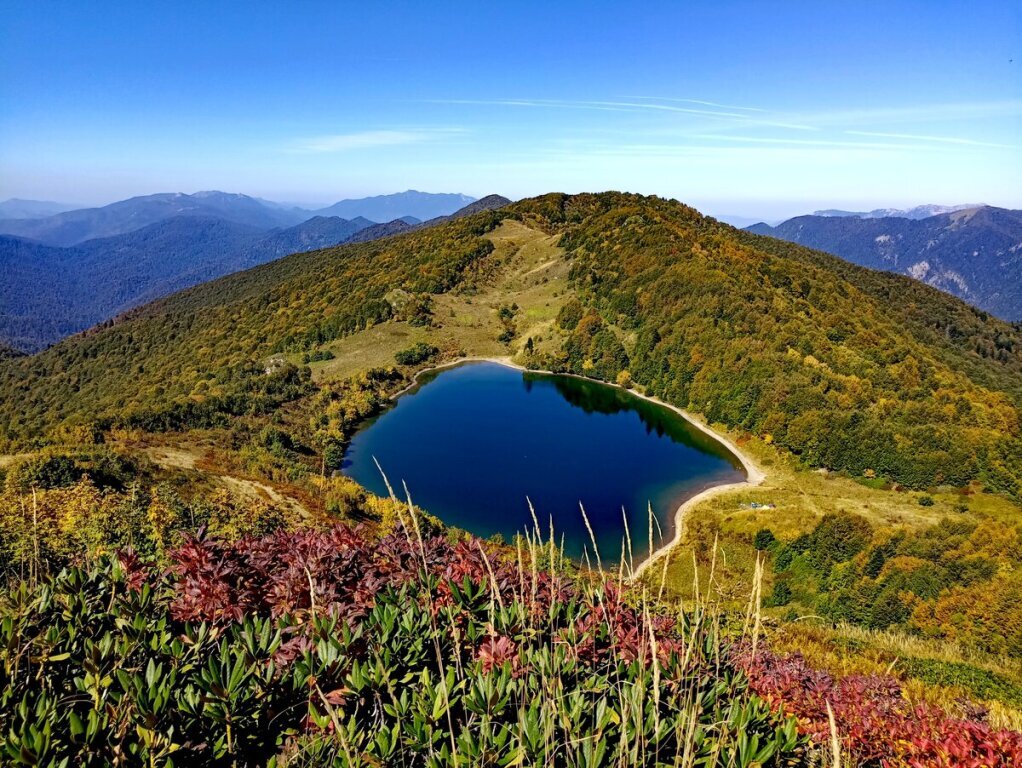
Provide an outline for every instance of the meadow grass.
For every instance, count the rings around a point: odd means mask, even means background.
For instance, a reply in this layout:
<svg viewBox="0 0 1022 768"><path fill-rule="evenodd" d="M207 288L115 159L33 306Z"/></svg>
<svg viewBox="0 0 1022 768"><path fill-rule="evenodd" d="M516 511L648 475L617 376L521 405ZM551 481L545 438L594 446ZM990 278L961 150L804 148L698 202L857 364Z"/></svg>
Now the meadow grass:
<svg viewBox="0 0 1022 768"><path fill-rule="evenodd" d="M555 244L557 239L512 220L507 220L487 236L496 246L487 259L498 267L495 274L483 287L470 291L456 291L433 296L433 326L417 327L403 321L383 323L319 347L334 354L334 359L310 364L315 381L343 379L371 367L393 365L395 353L417 342L428 342L453 356L489 357L515 355L529 337L533 338L537 352L559 348L560 341L554 330L554 319L568 296L568 264L562 249ZM498 341L503 328L498 316L499 308L514 305L520 307L515 317L516 337L510 345ZM300 355L293 360L300 363Z"/></svg>

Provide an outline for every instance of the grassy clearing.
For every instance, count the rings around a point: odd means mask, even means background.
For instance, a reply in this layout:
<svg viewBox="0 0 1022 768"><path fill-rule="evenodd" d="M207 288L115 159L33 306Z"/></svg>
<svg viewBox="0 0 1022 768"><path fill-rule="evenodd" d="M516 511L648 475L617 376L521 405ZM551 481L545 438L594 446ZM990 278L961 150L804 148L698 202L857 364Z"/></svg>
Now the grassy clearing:
<svg viewBox="0 0 1022 768"><path fill-rule="evenodd" d="M459 292L435 295L433 299L433 327L414 327L405 322L387 322L327 344L319 349L331 351L335 359L310 364L315 381L343 379L371 367L393 365L395 353L418 342L430 342L449 355L486 356L507 356L516 353L530 336L539 350L559 348L560 343L554 328L554 318L567 297L568 264L563 252L556 244L557 238L508 219L488 236L496 246L489 259L502 267L483 289L473 293ZM517 336L508 346L497 339L503 329L497 314L501 306L519 306L515 321Z"/></svg>

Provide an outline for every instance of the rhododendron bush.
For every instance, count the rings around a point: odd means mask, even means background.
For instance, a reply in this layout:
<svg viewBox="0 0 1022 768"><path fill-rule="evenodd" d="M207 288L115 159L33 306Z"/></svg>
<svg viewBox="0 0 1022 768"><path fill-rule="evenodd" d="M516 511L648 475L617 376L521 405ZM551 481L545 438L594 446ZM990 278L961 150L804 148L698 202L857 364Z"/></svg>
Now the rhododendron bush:
<svg viewBox="0 0 1022 768"><path fill-rule="evenodd" d="M697 616L681 621L628 602L615 586L571 581L530 550L520 561L484 554L481 542L412 537L399 532L375 541L358 529L337 527L327 531L280 533L230 544L192 539L170 554L170 568L160 573L131 554L83 569L68 570L37 587L21 586L4 598L0 634L4 678L0 702L2 762L27 765L534 765L672 764L685 754L705 765L759 766L796 764L802 745L794 724L748 691L746 677L721 655L712 629Z"/></svg>
<svg viewBox="0 0 1022 768"><path fill-rule="evenodd" d="M865 766L954 765L1008 767L1020 755L1019 734L993 732L980 721L950 720L937 710L912 710L889 680L830 677L740 640L731 646L708 611L672 612L618 584L564 574L540 545L500 551L472 538L421 537L405 528L377 540L358 528L339 526L328 530L287 532L230 543L193 538L169 554L169 568L158 568L129 552L62 573L41 583L15 585L0 599L0 763L45 766L106 765L254 766L341 765L622 765L777 766L810 764L826 755L831 734L826 710L831 703L844 753Z"/></svg>
<svg viewBox="0 0 1022 768"><path fill-rule="evenodd" d="M740 656L740 665L749 675L752 690L773 704L798 718L800 730L821 745L831 739L829 704L843 748L852 759L852 764L888 768L1005 768L1022 765L1022 734L1010 731L996 731L984 722L950 717L935 707L911 704L904 696L896 680L883 676L850 675L840 679L810 667L799 654L781 657L759 649L755 655L747 651Z"/></svg>

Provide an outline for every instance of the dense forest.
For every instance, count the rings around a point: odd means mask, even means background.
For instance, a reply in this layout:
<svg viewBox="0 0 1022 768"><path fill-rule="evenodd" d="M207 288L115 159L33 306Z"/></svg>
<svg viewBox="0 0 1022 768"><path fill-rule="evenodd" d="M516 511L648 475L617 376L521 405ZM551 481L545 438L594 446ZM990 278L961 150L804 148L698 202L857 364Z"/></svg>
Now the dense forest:
<svg viewBox="0 0 1022 768"><path fill-rule="evenodd" d="M429 294L472 291L494 265L487 235L505 217L557 234L569 256L577 307L560 320L565 340L560 352L532 363L613 380L623 375L665 399L703 414L708 420L750 431L798 454L807 464L887 477L913 488L980 480L994 489L1017 496L1022 475L1019 404L1022 399L1022 336L1018 329L906 278L873 272L791 244L739 232L674 201L614 193L596 195L549 195L386 240L296 255L177 294L35 356L0 364L0 413L4 414L2 437L10 447L53 439L60 429L168 422L162 414L225 409L230 413L275 370L274 355L314 349L325 342L393 318L400 311L395 292L427 308Z"/></svg>
<svg viewBox="0 0 1022 768"><path fill-rule="evenodd" d="M849 514L831 514L823 517L813 529L788 542L776 539L768 527L758 532L754 544L767 553L776 576L768 604L778 607L800 605L832 619L878 630L896 627L954 642L989 653L1022 656L1022 583L1018 577L1022 563L1022 528L990 519L948 518L921 529L877 527L861 517Z"/></svg>

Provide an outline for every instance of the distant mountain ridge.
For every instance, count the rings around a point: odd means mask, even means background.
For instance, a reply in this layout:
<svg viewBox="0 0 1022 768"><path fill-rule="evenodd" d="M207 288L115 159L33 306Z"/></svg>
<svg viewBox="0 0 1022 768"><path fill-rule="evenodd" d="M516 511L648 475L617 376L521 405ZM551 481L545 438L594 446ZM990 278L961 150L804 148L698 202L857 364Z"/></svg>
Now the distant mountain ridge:
<svg viewBox="0 0 1022 768"><path fill-rule="evenodd" d="M11 201L9 216L0 207L0 233L31 239L50 246L67 247L98 238L128 233L167 219L181 216L217 218L265 230L294 226L317 216L350 220L365 218L375 223L407 218L423 221L451 214L473 202L474 198L463 194L429 193L410 190L405 192L360 199L342 200L328 207L316 210L283 205L241 194L207 191L192 194L162 193L132 198L101 207L67 210L50 215L26 217L25 201ZM43 211L39 204L28 209Z"/></svg>
<svg viewBox="0 0 1022 768"><path fill-rule="evenodd" d="M79 206L50 201L30 200L15 198L0 202L0 219L26 219L43 218L79 208Z"/></svg>
<svg viewBox="0 0 1022 768"><path fill-rule="evenodd" d="M773 227L761 223L746 229L751 232L774 237L832 253L861 266L904 274L952 294L1002 319L1013 321L1022 320L1022 212L985 206L977 208L965 208L920 219L906 217L800 216Z"/></svg>
<svg viewBox="0 0 1022 768"><path fill-rule="evenodd" d="M316 217L296 226L270 232L218 218L181 216L160 221L129 233L94 239L64 249L0 234L0 269L6 278L0 285L0 340L21 351L33 352L139 305L190 286L301 251L313 250L343 242L373 224L364 219L349 221L337 218Z"/></svg>
<svg viewBox="0 0 1022 768"><path fill-rule="evenodd" d="M915 220L922 219L937 215L975 208L985 207L985 204L972 204L946 205L926 204L907 209L883 208L865 212L856 212L837 209L829 209L814 211L812 216L831 217L852 217L868 219L897 217Z"/></svg>
<svg viewBox="0 0 1022 768"><path fill-rule="evenodd" d="M5 279L0 284L0 343L22 352L34 352L137 306L209 280L266 263L288 255L353 242L364 242L434 225L450 219L446 216L411 224L400 218L380 225L361 216L350 220L337 217L316 216L291 227L268 230L208 215L166 218L131 232L90 240L67 247L56 247L16 236L0 235L0 271ZM508 203L507 199L493 195L454 213L453 217Z"/></svg>
<svg viewBox="0 0 1022 768"><path fill-rule="evenodd" d="M325 208L313 212L318 215L351 218L362 216L377 222L388 222L410 216L420 221L424 221L451 214L474 202L475 198L462 194L446 194L424 193L413 189L404 192L352 200L343 200Z"/></svg>
<svg viewBox="0 0 1022 768"><path fill-rule="evenodd" d="M490 210L496 210L512 203L508 198L498 195L490 195L471 203L449 215L436 217L424 222L407 221L408 217L369 227L354 235L348 242L352 243L368 241L434 226L463 217Z"/></svg>
<svg viewBox="0 0 1022 768"><path fill-rule="evenodd" d="M252 227L267 229L298 224L305 217L278 209L271 208L248 196L218 192L201 192L193 195L178 193L162 193L121 201L99 208L82 209L61 213L44 219L0 221L0 232L34 240L48 245L66 247L98 238L123 234L140 229L163 220L181 216L217 218Z"/></svg>

